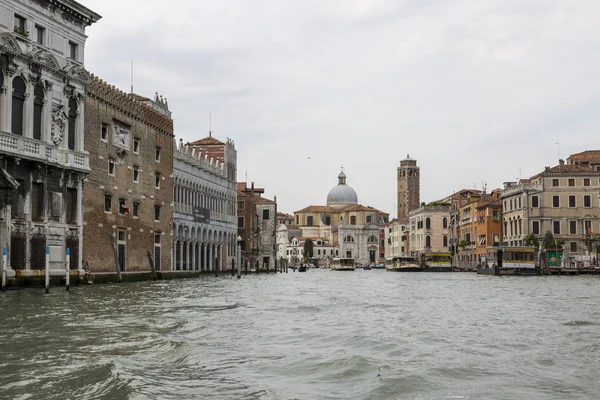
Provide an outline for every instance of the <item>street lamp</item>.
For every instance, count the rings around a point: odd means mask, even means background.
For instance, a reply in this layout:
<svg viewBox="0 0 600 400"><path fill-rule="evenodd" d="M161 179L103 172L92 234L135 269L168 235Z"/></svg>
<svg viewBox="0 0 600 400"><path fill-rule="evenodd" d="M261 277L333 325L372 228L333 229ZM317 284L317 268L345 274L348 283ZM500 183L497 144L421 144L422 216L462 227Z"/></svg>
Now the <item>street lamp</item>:
<svg viewBox="0 0 600 400"><path fill-rule="evenodd" d="M237 278L240 279L241 277L241 243L243 240L241 236L238 236L237 239L238 244L237 249Z"/></svg>

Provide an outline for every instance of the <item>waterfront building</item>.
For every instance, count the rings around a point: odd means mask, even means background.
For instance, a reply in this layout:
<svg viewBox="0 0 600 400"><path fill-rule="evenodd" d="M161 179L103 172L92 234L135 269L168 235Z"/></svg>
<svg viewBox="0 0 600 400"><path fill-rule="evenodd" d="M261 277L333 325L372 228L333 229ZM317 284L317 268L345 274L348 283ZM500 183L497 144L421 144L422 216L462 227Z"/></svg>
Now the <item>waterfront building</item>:
<svg viewBox="0 0 600 400"><path fill-rule="evenodd" d="M424 205L415 210L409 212L409 225L410 229L409 250L409 255L414 256L418 256L423 253L434 252L449 252L449 223L450 203L435 203Z"/></svg>
<svg viewBox="0 0 600 400"><path fill-rule="evenodd" d="M149 254L157 270L169 270L171 265L173 196L173 121L166 101L156 94L154 100L134 94L128 94L94 76L86 91L85 126L86 139L85 148L89 153L91 172L86 176L83 194L83 216L84 222L83 245L83 257L96 272L115 272L117 268L121 271L136 272L151 270Z"/></svg>
<svg viewBox="0 0 600 400"><path fill-rule="evenodd" d="M265 193L265 188L255 188L253 181L249 188L245 182L237 182L238 198L238 204L237 208L238 222L238 234L242 239L241 246L243 263L251 268L275 270L277 255L276 237L277 222L277 208L276 197L272 200L261 196Z"/></svg>
<svg viewBox="0 0 600 400"><path fill-rule="evenodd" d="M73 0L0 0L0 118L0 246L8 251L8 276L27 277L40 274L39 270L45 268L46 246L49 250L50 268L64 270L66 259L66 248L71 248L71 269L81 268L83 179L90 170L89 156L84 146L85 85L89 83L91 77L84 67L86 28L99 20L101 16Z"/></svg>
<svg viewBox="0 0 600 400"><path fill-rule="evenodd" d="M174 194L173 231L173 257L172 270L221 271L232 267L237 256L237 228L236 224L237 192L236 180L237 170L237 154L233 140L228 138L224 143L210 135L206 138L184 145L182 140L174 146L173 163Z"/></svg>
<svg viewBox="0 0 600 400"><path fill-rule="evenodd" d="M475 269L482 256L487 254L487 247L500 245L501 239L501 212L500 189L496 189L489 195L482 193L473 193L469 195L469 202L462 206L459 210L459 241L457 247L457 261L456 265L460 268L469 269Z"/></svg>
<svg viewBox="0 0 600 400"><path fill-rule="evenodd" d="M385 230L385 253L384 258L388 259L389 258L405 256L407 255L409 246L408 244L409 234L407 234L409 231L408 227L409 225L408 221L401 221L396 218L385 225L384 232Z"/></svg>
<svg viewBox="0 0 600 400"><path fill-rule="evenodd" d="M329 265L330 260L338 256L338 250L334 244L331 244L327 238L314 237L310 238L301 236L292 236L285 247L285 253L282 251L281 255L287 262L291 266L296 266L301 263L302 263L306 255L305 249L305 243L309 238L313 243L313 254L311 258L314 262L316 259L318 266ZM278 234L280 231L278 228Z"/></svg>
<svg viewBox="0 0 600 400"><path fill-rule="evenodd" d="M276 229L276 236L277 258L282 266L281 261L287 260L288 265L293 265L289 263L293 260L292 256L298 256L298 254L293 253L292 250L296 250L291 248L291 241L293 237L298 237L302 236L302 232L298 226L285 223L281 223L280 219ZM291 216L291 217L293 221L293 216Z"/></svg>
<svg viewBox="0 0 600 400"><path fill-rule="evenodd" d="M561 159L558 166L547 167L541 172L528 179L522 179L517 182L507 182L501 192L503 231L503 244L514 246L524 245L526 236L532 233L541 239L547 231L551 231L555 239L564 240L566 249L573 255L583 255L592 251L594 237L600 230L600 221L598 192L600 188L600 172L588 165L566 164Z"/></svg>
<svg viewBox="0 0 600 400"><path fill-rule="evenodd" d="M448 231L449 235L449 250L453 257L454 266L458 264L458 246L460 235L460 209L468 202L470 197L481 193L481 190L471 189L462 189L440 200L439 203L446 203L450 204L449 225Z"/></svg>
<svg viewBox="0 0 600 400"><path fill-rule="evenodd" d="M339 257L352 258L358 263L363 265L376 262L379 257L379 228L388 222L389 215L372 207L365 206L358 203L358 197L354 189L346 184L346 176L342 171L338 176L338 185L331 189L327 197L327 205L312 205L294 212L295 223L302 231L302 237L323 238L336 246Z"/></svg>
<svg viewBox="0 0 600 400"><path fill-rule="evenodd" d="M420 169L417 165L417 161L411 158L407 155L405 159L400 161L400 165L397 169L397 219L404 221L408 220L408 215L410 211L417 209L420 205Z"/></svg>

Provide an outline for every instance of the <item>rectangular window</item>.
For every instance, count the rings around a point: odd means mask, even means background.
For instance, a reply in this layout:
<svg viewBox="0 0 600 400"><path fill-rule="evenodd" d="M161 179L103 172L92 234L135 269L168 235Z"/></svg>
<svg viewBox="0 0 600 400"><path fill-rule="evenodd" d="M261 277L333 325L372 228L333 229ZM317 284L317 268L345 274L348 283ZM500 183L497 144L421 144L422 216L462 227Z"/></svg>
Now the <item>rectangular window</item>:
<svg viewBox="0 0 600 400"><path fill-rule="evenodd" d="M576 206L576 196L574 195L569 195L569 208L575 208Z"/></svg>
<svg viewBox="0 0 600 400"><path fill-rule="evenodd" d="M27 32L26 25L27 19L17 14L15 14L15 23L14 30L15 32L20 34L26 36Z"/></svg>
<svg viewBox="0 0 600 400"><path fill-rule="evenodd" d="M371 222L372 217L371 216L367 216L366 219L366 223L371 223Z"/></svg>
<svg viewBox="0 0 600 400"><path fill-rule="evenodd" d="M553 221L553 234L555 235L559 235L560 233L560 221Z"/></svg>
<svg viewBox="0 0 600 400"><path fill-rule="evenodd" d="M126 214L126 200L123 198L119 198L119 202L118 213L119 215L123 215Z"/></svg>
<svg viewBox="0 0 600 400"><path fill-rule="evenodd" d="M307 219L307 224L308 226L312 226L313 224L313 216L308 216Z"/></svg>
<svg viewBox="0 0 600 400"><path fill-rule="evenodd" d="M108 131L108 125L104 123L102 123L101 126L101 140L106 142L107 141Z"/></svg>
<svg viewBox="0 0 600 400"><path fill-rule="evenodd" d="M573 253L577 253L578 251L578 249L577 242L570 242L570 252Z"/></svg>
<svg viewBox="0 0 600 400"><path fill-rule="evenodd" d="M356 225L356 216L351 216L351 219L350 224L352 225Z"/></svg>
<svg viewBox="0 0 600 400"><path fill-rule="evenodd" d="M590 186L590 179L588 178L584 178L583 181L583 186Z"/></svg>
<svg viewBox="0 0 600 400"><path fill-rule="evenodd" d="M159 206L155 206L154 209L154 220L156 221L160 221L160 215L161 207Z"/></svg>
<svg viewBox="0 0 600 400"><path fill-rule="evenodd" d="M77 199L77 189L73 188L67 188L66 215L66 224L77 224L77 208L78 204Z"/></svg>
<svg viewBox="0 0 600 400"><path fill-rule="evenodd" d="M140 144L140 139L136 137L134 137L133 142L133 151L135 154L139 154Z"/></svg>
<svg viewBox="0 0 600 400"><path fill-rule="evenodd" d="M569 234L574 235L578 234L577 233L577 221L572 220L570 221L569 222Z"/></svg>
<svg viewBox="0 0 600 400"><path fill-rule="evenodd" d="M78 46L76 43L69 41L69 57L74 60L77 60L78 58Z"/></svg>
<svg viewBox="0 0 600 400"><path fill-rule="evenodd" d="M269 210L270 209L263 209L263 220L269 220L270 215Z"/></svg>
<svg viewBox="0 0 600 400"><path fill-rule="evenodd" d="M518 199L518 207L521 208L522 206L522 200L520 196Z"/></svg>
<svg viewBox="0 0 600 400"><path fill-rule="evenodd" d="M155 187L156 189L160 189L160 185L161 175L160 173L156 173L155 176Z"/></svg>
<svg viewBox="0 0 600 400"><path fill-rule="evenodd" d="M133 181L134 183L138 183L139 181L139 167L137 166L133 166Z"/></svg>
<svg viewBox="0 0 600 400"><path fill-rule="evenodd" d="M568 186L570 187L574 187L575 185L575 179L571 178L569 179L568 180Z"/></svg>
<svg viewBox="0 0 600 400"><path fill-rule="evenodd" d="M559 208L560 206L560 197L558 195L554 195L556 196L553 196L553 207L555 208Z"/></svg>
<svg viewBox="0 0 600 400"><path fill-rule="evenodd" d="M531 197L531 207L534 208L539 208L539 197L536 195Z"/></svg>
<svg viewBox="0 0 600 400"><path fill-rule="evenodd" d="M115 164L114 160L115 159L109 158L108 163L108 173L109 175L114 176L115 174Z"/></svg>
<svg viewBox="0 0 600 400"><path fill-rule="evenodd" d="M245 226L244 221L244 217L242 216L238 216L238 228L244 228Z"/></svg>
<svg viewBox="0 0 600 400"><path fill-rule="evenodd" d="M112 212L112 196L110 195L105 195L105 199L104 208L105 212Z"/></svg>
<svg viewBox="0 0 600 400"><path fill-rule="evenodd" d="M160 162L161 150L161 148L160 147L156 147L155 152L155 160L158 164Z"/></svg>
<svg viewBox="0 0 600 400"><path fill-rule="evenodd" d="M140 203L138 202L133 202L133 216L135 217L139 217L139 211Z"/></svg>
<svg viewBox="0 0 600 400"><path fill-rule="evenodd" d="M296 215L296 225L299 225L299 215Z"/></svg>
<svg viewBox="0 0 600 400"><path fill-rule="evenodd" d="M532 233L536 235L539 235L540 233L540 222L538 221L532 221Z"/></svg>
<svg viewBox="0 0 600 400"><path fill-rule="evenodd" d="M558 187L559 185L559 179L552 179L552 186L554 187Z"/></svg>
<svg viewBox="0 0 600 400"><path fill-rule="evenodd" d="M35 27L35 41L38 43L43 45L44 44L45 34L45 28L42 27L36 24Z"/></svg>
<svg viewBox="0 0 600 400"><path fill-rule="evenodd" d="M584 195L584 208L591 208L591 196L589 195Z"/></svg>
<svg viewBox="0 0 600 400"><path fill-rule="evenodd" d="M44 217L44 190L43 183L34 182L32 183L31 204L31 217L32 221L42 221Z"/></svg>
<svg viewBox="0 0 600 400"><path fill-rule="evenodd" d="M245 205L243 201L238 201L238 208L239 210L243 210L245 209Z"/></svg>
<svg viewBox="0 0 600 400"><path fill-rule="evenodd" d="M330 216L326 216L325 219L325 224L329 226L330 224L331 226L331 218Z"/></svg>

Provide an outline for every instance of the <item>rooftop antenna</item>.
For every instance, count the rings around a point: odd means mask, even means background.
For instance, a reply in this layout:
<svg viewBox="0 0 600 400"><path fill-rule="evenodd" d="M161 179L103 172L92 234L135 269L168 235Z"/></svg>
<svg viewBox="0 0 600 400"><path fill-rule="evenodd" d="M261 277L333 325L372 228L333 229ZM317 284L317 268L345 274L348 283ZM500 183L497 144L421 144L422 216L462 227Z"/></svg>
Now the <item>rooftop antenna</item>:
<svg viewBox="0 0 600 400"><path fill-rule="evenodd" d="M209 137L212 137L211 120L211 113L209 113Z"/></svg>
<svg viewBox="0 0 600 400"><path fill-rule="evenodd" d="M518 179L520 182L522 174L522 170L520 166L518 169L519 171L519 175Z"/></svg>
<svg viewBox="0 0 600 400"><path fill-rule="evenodd" d="M482 194L486 194L487 187L487 183L485 181L481 181L482 187Z"/></svg>
<svg viewBox="0 0 600 400"><path fill-rule="evenodd" d="M133 95L134 73L134 64L132 60L131 65L131 92Z"/></svg>
<svg viewBox="0 0 600 400"><path fill-rule="evenodd" d="M560 160L560 142L555 142L555 143L557 146L557 159Z"/></svg>
<svg viewBox="0 0 600 400"><path fill-rule="evenodd" d="M248 180L247 177L247 169L245 172L245 179L246 185Z"/></svg>

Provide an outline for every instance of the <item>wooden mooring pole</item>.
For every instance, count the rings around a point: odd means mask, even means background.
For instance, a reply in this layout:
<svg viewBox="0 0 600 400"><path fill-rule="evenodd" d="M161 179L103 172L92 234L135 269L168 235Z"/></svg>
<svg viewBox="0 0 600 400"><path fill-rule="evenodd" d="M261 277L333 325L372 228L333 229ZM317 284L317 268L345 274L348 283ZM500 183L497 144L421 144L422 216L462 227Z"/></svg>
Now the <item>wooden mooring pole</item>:
<svg viewBox="0 0 600 400"><path fill-rule="evenodd" d="M65 265L66 273L65 277L66 291L70 291L70 248L66 248L66 261Z"/></svg>
<svg viewBox="0 0 600 400"><path fill-rule="evenodd" d="M50 250L49 246L46 246L45 268L45 293L48 294L49 292L50 274L49 274L50 254Z"/></svg>
<svg viewBox="0 0 600 400"><path fill-rule="evenodd" d="M1 288L3 292L6 290L7 273L6 269L7 255L7 249L3 247L2 266L2 286Z"/></svg>

